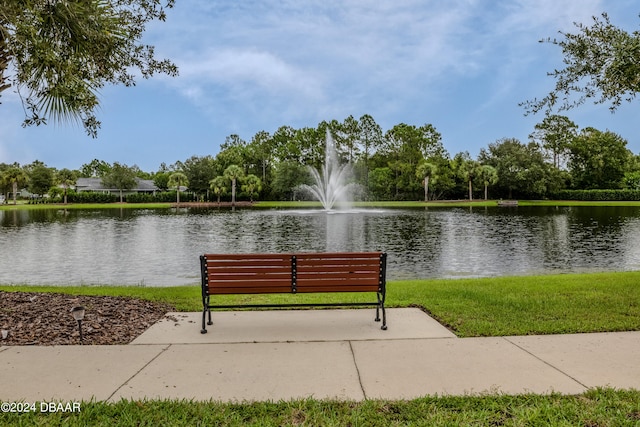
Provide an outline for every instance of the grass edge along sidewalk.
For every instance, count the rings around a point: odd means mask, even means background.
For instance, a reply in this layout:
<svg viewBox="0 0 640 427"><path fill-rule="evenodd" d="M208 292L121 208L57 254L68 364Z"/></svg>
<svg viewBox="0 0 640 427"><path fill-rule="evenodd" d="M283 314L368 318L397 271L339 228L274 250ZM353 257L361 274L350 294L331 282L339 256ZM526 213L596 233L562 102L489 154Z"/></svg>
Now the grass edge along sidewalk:
<svg viewBox="0 0 640 427"><path fill-rule="evenodd" d="M497 277L490 278L395 281L388 282L387 307L421 307L437 320L451 329L460 337L497 336L628 331L640 329L640 271L576 274ZM161 287L117 286L79 286L75 287L55 286L0 285L0 291L58 292L75 295L101 295L135 297L169 304L178 311L197 312L202 310L200 286ZM287 303L293 296L285 294L278 295L220 296L219 302L232 304L243 303ZM295 295L296 302L305 297L305 302L325 301L345 297L332 294ZM346 294L354 303L368 296L357 294Z"/></svg>
<svg viewBox="0 0 640 427"><path fill-rule="evenodd" d="M66 413L0 413L0 425L72 426L153 425L187 426L198 425L237 426L400 426L413 425L436 426L469 425L493 425L516 426L528 425L581 426L638 425L640 421L640 391L597 388L575 396L554 394L548 395L527 395L443 396L430 396L404 401L370 400L359 402L309 399L274 402L245 402L233 403L166 400L122 401L114 403L94 402L82 402L80 412Z"/></svg>
<svg viewBox="0 0 640 427"><path fill-rule="evenodd" d="M640 425L640 391L597 388L578 395L532 395L430 396L404 401L369 400L360 402L309 399L275 402L242 402L232 403L167 400L104 402L81 402L81 411L72 413L0 413L0 424L5 425L196 425L274 425L372 425L376 426L425 425L435 426L464 425ZM511 321L518 321L517 329L534 333L534 329L547 329L546 333L575 332L590 332L594 330L638 330L640 291L637 284L640 279L640 272L606 273L448 280L425 280L389 283L395 295L389 301L394 306L421 305L438 316L448 319L458 330L458 335L500 335L508 332L504 326ZM200 311L198 286L163 288L89 286L68 287L0 286L0 290L42 291L89 295L131 296L169 303L182 311ZM625 318L636 321L625 322Z"/></svg>

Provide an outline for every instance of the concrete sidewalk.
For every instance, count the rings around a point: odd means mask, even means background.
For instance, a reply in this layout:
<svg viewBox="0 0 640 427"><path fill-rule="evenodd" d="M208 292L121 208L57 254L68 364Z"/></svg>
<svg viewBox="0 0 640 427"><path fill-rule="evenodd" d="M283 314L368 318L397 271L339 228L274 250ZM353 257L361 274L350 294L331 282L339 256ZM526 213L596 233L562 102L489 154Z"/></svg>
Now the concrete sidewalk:
<svg viewBox="0 0 640 427"><path fill-rule="evenodd" d="M113 346L34 346L0 347L0 401L59 401L141 399L183 399L232 401L285 400L308 397L356 400L371 399L409 399L429 394L522 393L580 393L592 387L640 388L640 332L486 338L458 338L418 309L387 309L389 330L383 332L373 320L373 310L252 311L212 313L215 324L201 335L201 313L170 313L129 345Z"/></svg>

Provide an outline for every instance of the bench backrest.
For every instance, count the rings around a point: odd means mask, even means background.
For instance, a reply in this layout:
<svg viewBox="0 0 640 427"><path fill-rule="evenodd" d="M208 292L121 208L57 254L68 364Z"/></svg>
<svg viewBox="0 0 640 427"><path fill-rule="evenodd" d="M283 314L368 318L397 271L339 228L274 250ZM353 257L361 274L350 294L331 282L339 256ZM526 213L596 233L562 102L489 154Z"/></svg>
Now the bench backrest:
<svg viewBox="0 0 640 427"><path fill-rule="evenodd" d="M238 294L328 292L384 292L386 278L386 254L381 252L345 252L340 253L248 254L206 254L201 256L201 262L203 290L210 294Z"/></svg>

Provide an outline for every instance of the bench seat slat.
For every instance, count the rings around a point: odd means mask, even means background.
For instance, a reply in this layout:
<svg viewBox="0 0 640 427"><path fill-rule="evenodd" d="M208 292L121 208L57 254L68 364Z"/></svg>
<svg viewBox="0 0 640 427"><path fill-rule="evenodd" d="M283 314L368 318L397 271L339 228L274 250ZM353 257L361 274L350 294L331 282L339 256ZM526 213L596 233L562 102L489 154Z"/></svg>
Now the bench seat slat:
<svg viewBox="0 0 640 427"><path fill-rule="evenodd" d="M379 283L380 279L379 275L363 274L319 274L317 275L298 275L296 282L298 285L307 283L320 282L333 282L341 284L352 282L355 283L361 283L365 282L370 283Z"/></svg>
<svg viewBox="0 0 640 427"><path fill-rule="evenodd" d="M330 293L337 292L376 292L380 290L377 285L360 286L346 285L337 286L325 285L317 285L315 286L305 286L297 288L297 293L307 293L330 292Z"/></svg>
<svg viewBox="0 0 640 427"><path fill-rule="evenodd" d="M207 261L207 268L229 268L252 267L279 267L286 268L291 266L291 259L282 260L278 259L279 260L268 261L270 260L248 260L226 261Z"/></svg>
<svg viewBox="0 0 640 427"><path fill-rule="evenodd" d="M220 287L210 289L209 293L213 295L236 294L258 294L281 293L291 293L291 289L290 286L278 287L261 287L254 284L253 287L234 287L230 288Z"/></svg>
<svg viewBox="0 0 640 427"><path fill-rule="evenodd" d="M356 273L379 274L380 271L379 268L368 268L360 266L355 266L351 267L345 266L327 266L325 267L319 266L311 268L297 268L296 271L298 273L303 273L308 275L317 274L338 274L343 273L347 274L351 273L355 274Z"/></svg>
<svg viewBox="0 0 640 427"><path fill-rule="evenodd" d="M210 260L220 260L224 261L231 260L280 260L290 259L291 254L283 254L204 254L205 259Z"/></svg>
<svg viewBox="0 0 640 427"><path fill-rule="evenodd" d="M346 276L351 275L355 276L364 275L377 276L381 273L379 269L353 268L338 268L330 267L326 268L318 267L319 268L307 269L296 269L296 273L298 277L305 276L303 277L324 276L334 276L341 275Z"/></svg>
<svg viewBox="0 0 640 427"><path fill-rule="evenodd" d="M291 276L282 274L218 274L209 276L209 284L214 287L216 283L224 282L255 281L279 281L286 282L291 284Z"/></svg>
<svg viewBox="0 0 640 427"><path fill-rule="evenodd" d="M377 288L379 285L379 278L361 278L363 279L345 280L314 279L298 280L296 283L296 288L299 289L305 286L325 285L329 285L337 287L340 286L347 286L351 285L362 286L371 285Z"/></svg>
<svg viewBox="0 0 640 427"><path fill-rule="evenodd" d="M296 253L274 254L205 254L200 257L201 264L203 308L202 333L206 333L205 318L207 312L211 323L211 308L223 308L242 307L246 305L211 305L209 296L214 295L253 294L330 293L348 293L363 292L376 294L377 302L356 303L358 305L372 305L376 307L376 321L380 320L378 311L382 311L382 329L386 329L386 319L384 306L386 291L386 254L382 252L353 252L349 253ZM335 303L323 304L296 304L300 306L340 305ZM276 307L280 304L260 304L255 306ZM345 305L357 305L354 302Z"/></svg>
<svg viewBox="0 0 640 427"><path fill-rule="evenodd" d="M221 287L244 286L247 284L257 283L261 286L267 286L271 285L276 286L289 286L291 289L291 281L289 277L284 278L280 277L263 277L255 279L248 277L236 277L238 276L209 282L209 288Z"/></svg>
<svg viewBox="0 0 640 427"><path fill-rule="evenodd" d="M294 255L299 259L339 259L368 258L378 258L383 253L379 252L347 252L343 253L339 252L329 253L310 253L298 253Z"/></svg>
<svg viewBox="0 0 640 427"><path fill-rule="evenodd" d="M331 266L361 266L371 268L379 268L380 260L376 258L377 259L364 259L360 260L342 259L297 259L297 265L300 267L304 267Z"/></svg>
<svg viewBox="0 0 640 427"><path fill-rule="evenodd" d="M218 274L227 274L260 273L286 273L291 274L291 265L285 267L283 266L273 266L275 267L259 266L255 267L249 266L216 267L207 267L207 274L211 275Z"/></svg>

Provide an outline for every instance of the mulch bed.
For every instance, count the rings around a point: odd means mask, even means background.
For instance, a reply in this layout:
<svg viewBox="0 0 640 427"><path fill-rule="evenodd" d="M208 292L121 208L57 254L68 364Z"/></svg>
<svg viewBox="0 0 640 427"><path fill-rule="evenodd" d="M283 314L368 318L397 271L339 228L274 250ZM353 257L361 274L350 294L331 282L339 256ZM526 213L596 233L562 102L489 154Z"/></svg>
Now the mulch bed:
<svg viewBox="0 0 640 427"><path fill-rule="evenodd" d="M77 296L53 293L17 292L0 291L0 346L31 345L75 345L80 344L78 324L71 314L71 308L82 305L85 309L85 316L82 322L83 339L82 343L86 345L105 345L128 344L168 313L176 309L168 305L132 298L101 296Z"/></svg>

